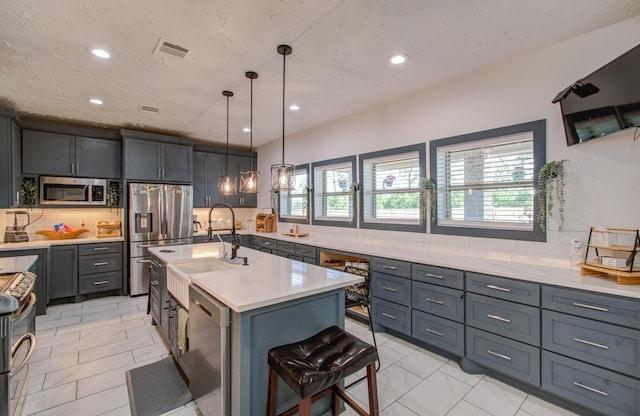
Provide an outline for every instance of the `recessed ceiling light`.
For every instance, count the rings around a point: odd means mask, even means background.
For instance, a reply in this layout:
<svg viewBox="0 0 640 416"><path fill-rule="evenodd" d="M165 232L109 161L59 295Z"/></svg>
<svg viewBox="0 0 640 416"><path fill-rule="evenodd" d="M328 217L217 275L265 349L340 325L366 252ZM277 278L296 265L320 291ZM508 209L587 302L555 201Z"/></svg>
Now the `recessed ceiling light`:
<svg viewBox="0 0 640 416"><path fill-rule="evenodd" d="M294 104L289 106L289 109L293 111L297 111L301 108L298 105Z"/></svg>
<svg viewBox="0 0 640 416"><path fill-rule="evenodd" d="M108 59L110 58L110 54L105 50L97 48L92 48L91 51L92 54L100 58L104 59Z"/></svg>
<svg viewBox="0 0 640 416"><path fill-rule="evenodd" d="M389 62L395 65L398 65L404 63L408 59L408 55L404 54L396 54L389 57Z"/></svg>
<svg viewBox="0 0 640 416"><path fill-rule="evenodd" d="M250 132L251 130L252 129L248 127L244 127L243 130L243 132Z"/></svg>
<svg viewBox="0 0 640 416"><path fill-rule="evenodd" d="M92 98L88 100L90 101L89 102L96 105L103 105L103 101L97 98Z"/></svg>

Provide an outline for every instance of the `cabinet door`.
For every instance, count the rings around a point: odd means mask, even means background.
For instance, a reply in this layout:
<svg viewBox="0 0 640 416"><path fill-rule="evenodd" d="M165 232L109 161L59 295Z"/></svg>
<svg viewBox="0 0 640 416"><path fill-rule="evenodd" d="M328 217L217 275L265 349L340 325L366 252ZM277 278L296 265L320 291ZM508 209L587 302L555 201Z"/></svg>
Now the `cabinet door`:
<svg viewBox="0 0 640 416"><path fill-rule="evenodd" d="M49 298L53 299L74 296L78 294L78 265L77 261L78 249L78 245L61 245L57 246L53 246L49 249L48 282Z"/></svg>
<svg viewBox="0 0 640 416"><path fill-rule="evenodd" d="M161 167L160 158L161 154L160 143L148 140L130 139L125 139L125 157L126 161L125 172L125 178L135 180L161 180Z"/></svg>
<svg viewBox="0 0 640 416"><path fill-rule="evenodd" d="M76 165L75 176L86 177L113 178L120 178L121 162L120 164L121 157L120 142L113 140L101 139L82 137L76 137L75 147L76 157Z"/></svg>
<svg viewBox="0 0 640 416"><path fill-rule="evenodd" d="M62 134L27 130L23 130L22 157L22 173L47 175L72 176L75 170L72 164L75 163L75 136Z"/></svg>
<svg viewBox="0 0 640 416"><path fill-rule="evenodd" d="M219 192L217 186L219 177L224 175L224 154L208 153L206 160L206 185L205 190L207 198L207 206L210 206L216 203L224 202L223 197Z"/></svg>
<svg viewBox="0 0 640 416"><path fill-rule="evenodd" d="M193 154L193 207L196 208L207 207L206 182L206 165L207 153L194 151Z"/></svg>
<svg viewBox="0 0 640 416"><path fill-rule="evenodd" d="M9 117L0 117L0 208L9 208L19 204L18 193L20 189L20 182L21 178L20 171L20 151L19 144L20 132L17 123Z"/></svg>
<svg viewBox="0 0 640 416"><path fill-rule="evenodd" d="M193 174L192 166L193 158L191 146L166 143L162 143L162 150L162 180L185 182L191 183Z"/></svg>

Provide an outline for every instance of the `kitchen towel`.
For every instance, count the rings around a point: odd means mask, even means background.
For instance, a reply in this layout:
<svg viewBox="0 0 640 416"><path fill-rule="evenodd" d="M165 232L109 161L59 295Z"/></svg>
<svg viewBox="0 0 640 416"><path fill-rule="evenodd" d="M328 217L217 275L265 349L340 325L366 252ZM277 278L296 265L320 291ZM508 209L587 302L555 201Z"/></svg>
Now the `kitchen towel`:
<svg viewBox="0 0 640 416"><path fill-rule="evenodd" d="M187 330L189 315L187 309L180 308L178 314L178 346L180 350L185 354L187 350Z"/></svg>

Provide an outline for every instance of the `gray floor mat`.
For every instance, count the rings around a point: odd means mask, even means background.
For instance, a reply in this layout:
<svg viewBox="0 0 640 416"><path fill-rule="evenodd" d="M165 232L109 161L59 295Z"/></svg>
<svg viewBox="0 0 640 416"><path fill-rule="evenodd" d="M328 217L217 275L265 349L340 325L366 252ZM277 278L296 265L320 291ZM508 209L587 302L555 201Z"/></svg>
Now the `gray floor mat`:
<svg viewBox="0 0 640 416"><path fill-rule="evenodd" d="M188 388L177 369L171 356L162 360L127 371L126 375L131 412L132 416L157 416L179 407L191 401L192 397Z"/></svg>

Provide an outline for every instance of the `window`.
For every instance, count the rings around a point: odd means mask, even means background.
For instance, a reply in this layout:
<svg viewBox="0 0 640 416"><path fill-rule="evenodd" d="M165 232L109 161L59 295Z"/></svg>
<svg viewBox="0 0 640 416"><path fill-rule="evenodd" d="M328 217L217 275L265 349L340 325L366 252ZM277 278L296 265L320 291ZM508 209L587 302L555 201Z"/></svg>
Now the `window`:
<svg viewBox="0 0 640 416"><path fill-rule="evenodd" d="M546 160L546 122L541 120L527 123L433 141L430 143L431 177L437 184L438 191L437 204L437 221L432 227L432 233L540 241L545 241L546 237L536 222L536 196L534 191L537 181L537 172Z"/></svg>
<svg viewBox="0 0 640 416"><path fill-rule="evenodd" d="M314 163L312 164L313 178L313 201L314 208L313 223L317 225L326 225L350 227L356 227L354 212L354 194L353 185L356 181L355 176L355 156Z"/></svg>
<svg viewBox="0 0 640 416"><path fill-rule="evenodd" d="M292 190L282 191L279 194L279 220L283 222L298 223L309 223L308 211L309 203L309 164L295 166L294 184Z"/></svg>
<svg viewBox="0 0 640 416"><path fill-rule="evenodd" d="M425 148L424 144L410 146L360 155L360 169L362 180L361 227L366 228L423 232L427 229L424 217L424 203L421 197L421 178L425 177Z"/></svg>

